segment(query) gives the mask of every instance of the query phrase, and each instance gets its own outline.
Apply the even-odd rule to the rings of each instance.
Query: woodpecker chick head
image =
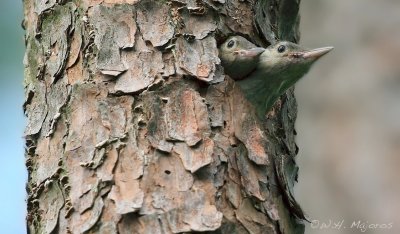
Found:
[[[306,73],[307,73],[313,63],[321,57],[333,49],[333,47],[326,47],[315,49],[310,50],[293,43],[284,41],[285,42],[280,42],[275,45],[268,47],[260,56],[260,61],[257,70],[260,70],[267,75],[272,75],[279,74],[283,75],[282,78],[293,80],[294,82],[293,84],[299,79]],[[264,78],[268,80],[268,76]]]
[[[334,48],[332,47],[326,47],[309,50],[290,42],[281,42],[268,47],[259,57],[258,65],[254,71],[244,79],[237,82],[247,98],[255,107],[259,116],[262,117],[272,106],[279,97],[286,92],[286,90],[295,84],[302,76],[306,74],[314,62]]]
[[[224,68],[225,73],[235,80],[239,80],[244,78],[256,69],[257,65],[259,61],[259,57],[265,50],[264,48],[258,47],[244,38],[240,36],[232,36],[227,39],[219,48],[219,56],[221,60],[221,63]]]

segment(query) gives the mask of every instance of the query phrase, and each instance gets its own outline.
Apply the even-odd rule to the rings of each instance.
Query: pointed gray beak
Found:
[[[321,57],[331,51],[334,47],[322,47],[324,48],[319,48],[307,51],[306,50],[303,54],[303,58],[308,59],[317,59]]]
[[[265,49],[261,47],[253,47],[255,48],[240,50],[236,51],[236,53],[243,57],[247,57],[251,58],[252,57],[256,57],[258,56],[265,51]]]

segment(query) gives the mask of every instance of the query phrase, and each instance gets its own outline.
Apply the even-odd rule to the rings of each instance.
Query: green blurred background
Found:
[[[19,234],[26,233],[25,216],[25,182],[27,177],[24,162],[23,130],[24,126],[24,119],[22,109],[23,97],[24,95],[22,83],[23,77],[23,67],[22,63],[24,51],[23,31],[20,25],[22,18],[22,1],[0,0],[0,112],[0,193],[0,233],[9,234]]]
[[[297,160],[300,166],[299,183],[295,188],[296,195],[311,220],[316,220],[312,225],[308,223],[306,233],[317,234],[361,233],[400,233],[400,143],[400,61],[398,57],[400,53],[400,0],[338,0],[334,1],[322,0],[303,0],[301,6],[301,43],[307,47],[334,46],[336,49],[319,61],[311,71],[296,87],[296,94],[299,105],[297,128],[300,151]],[[25,233],[25,188],[26,173],[24,165],[23,136],[24,120],[21,107],[23,102],[23,31],[20,26],[22,18],[22,1],[0,0],[0,116],[0,233],[14,234]],[[340,226],[328,225],[331,221],[342,225]],[[328,227],[322,227],[322,223],[327,223]],[[351,227],[352,222],[360,225]]]

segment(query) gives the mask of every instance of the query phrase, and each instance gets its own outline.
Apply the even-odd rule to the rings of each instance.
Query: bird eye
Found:
[[[230,40],[227,45],[228,48],[232,48],[233,47],[235,43],[234,40]]]
[[[284,45],[280,45],[277,50],[279,53],[283,53],[285,51],[286,47]]]

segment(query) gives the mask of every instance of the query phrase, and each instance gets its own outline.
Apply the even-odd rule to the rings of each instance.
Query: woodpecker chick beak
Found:
[[[303,58],[307,59],[311,59],[315,60],[321,57],[329,52],[334,48],[332,47],[321,47],[323,48],[312,49],[314,50],[305,51],[302,56]]]
[[[245,50],[237,50],[232,53],[236,54],[238,56],[237,59],[240,59],[241,56],[243,60],[245,58],[253,59],[257,59],[261,53],[262,53],[266,50],[265,49],[260,47],[257,47],[253,48]]]

